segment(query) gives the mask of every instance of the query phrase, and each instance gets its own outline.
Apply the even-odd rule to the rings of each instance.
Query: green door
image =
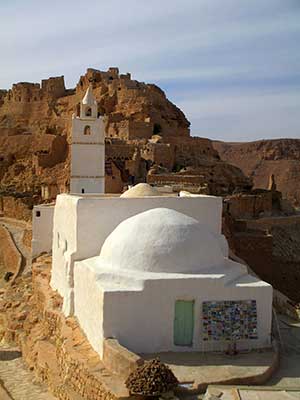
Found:
[[[181,346],[192,346],[193,339],[194,319],[194,301],[188,301],[178,300],[175,304],[175,308],[174,331],[174,344]]]

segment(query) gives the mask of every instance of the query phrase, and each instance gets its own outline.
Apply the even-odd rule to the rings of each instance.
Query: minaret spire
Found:
[[[84,97],[81,102],[80,109],[81,107],[80,117],[83,118],[93,118],[93,119],[97,118],[98,110],[97,102],[94,96],[91,84],[90,84],[86,92]]]
[[[96,104],[96,100],[93,93],[91,83],[88,88],[82,101],[83,104],[87,105],[92,106]]]

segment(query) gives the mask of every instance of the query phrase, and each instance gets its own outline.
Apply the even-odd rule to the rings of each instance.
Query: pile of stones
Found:
[[[152,359],[154,360],[147,361],[141,366],[131,373],[125,382],[126,386],[132,394],[137,394],[145,396],[157,396],[163,393],[173,390],[179,383],[177,379],[169,367],[162,363],[161,363],[159,359]]]

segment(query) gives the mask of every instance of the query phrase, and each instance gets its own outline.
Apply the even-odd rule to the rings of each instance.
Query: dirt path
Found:
[[[26,369],[19,352],[15,350],[5,349],[0,349],[0,379],[9,396],[8,399],[17,400],[55,400],[56,398],[47,391],[47,387],[42,384],[34,383],[34,376],[32,372]]]
[[[24,247],[23,240],[24,232],[26,228],[26,223],[22,223],[19,221],[11,219],[5,218],[0,218],[0,224],[4,225],[9,231],[10,232],[17,247],[21,253],[23,257],[23,262],[24,264],[22,273],[26,273],[30,271],[31,267],[31,252],[29,248],[25,246]]]
[[[4,386],[0,390],[0,399],[11,400],[55,400],[56,398],[48,392],[46,385],[33,382],[35,381],[34,374],[26,368],[24,363],[21,357],[21,353],[13,349],[0,347],[0,385]],[[22,274],[28,273],[31,269],[31,252],[23,243],[23,236],[27,225],[16,220],[3,218],[0,218],[0,223],[6,227],[9,230],[16,245],[23,257],[23,267]]]

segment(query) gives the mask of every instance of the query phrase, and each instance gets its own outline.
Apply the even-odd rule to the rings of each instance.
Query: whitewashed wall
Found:
[[[196,219],[208,227],[212,233],[220,234],[222,221],[222,198],[210,196],[204,197],[158,197],[136,198],[81,198],[78,202],[78,232],[77,259],[82,259],[98,255],[103,244],[108,235],[115,229],[120,222],[132,216],[147,210],[160,207],[173,209]]]
[[[145,281],[144,289],[136,290],[127,289],[107,291],[103,291],[96,280],[96,275],[92,270],[86,271],[88,261],[76,263],[74,274],[75,294],[75,313],[81,326],[94,349],[102,356],[104,338],[113,337],[130,350],[137,353],[147,353],[169,351],[222,351],[227,349],[229,342],[207,342],[202,340],[202,305],[203,301],[246,300],[257,300],[258,340],[244,340],[238,341],[238,349],[260,348],[269,347],[271,343],[272,286],[261,282],[257,285],[254,278],[247,283],[230,285],[220,278],[208,276],[200,278],[168,279],[159,279]],[[173,345],[175,304],[176,300],[194,300],[194,325],[193,346],[189,347]],[[230,273],[225,280],[230,280]],[[83,283],[83,274],[85,278],[85,283]]]
[[[208,226],[209,230],[213,233],[219,234],[221,230],[222,198],[210,196],[198,197],[159,197],[137,198],[118,198],[68,195],[62,194],[57,197],[54,217],[52,275],[51,282],[52,288],[57,290],[64,298],[64,309],[65,315],[72,315],[74,306],[73,275],[74,261],[81,260],[98,255],[105,240],[120,222],[132,216],[149,209],[161,207],[173,209],[195,218]],[[61,240],[67,240],[67,250],[63,251],[56,243],[58,234]]]
[[[79,198],[75,196],[65,195],[59,195],[57,197],[54,215],[53,237],[52,250],[52,256],[51,287],[59,292],[64,299],[64,310],[66,315],[72,314],[73,305],[72,304],[74,295],[73,292],[73,265],[77,247],[77,203]]]
[[[32,216],[32,257],[36,257],[43,252],[51,252],[52,248],[53,226],[54,209],[54,205],[37,205],[39,206],[34,206]],[[40,216],[37,214],[40,213]]]

